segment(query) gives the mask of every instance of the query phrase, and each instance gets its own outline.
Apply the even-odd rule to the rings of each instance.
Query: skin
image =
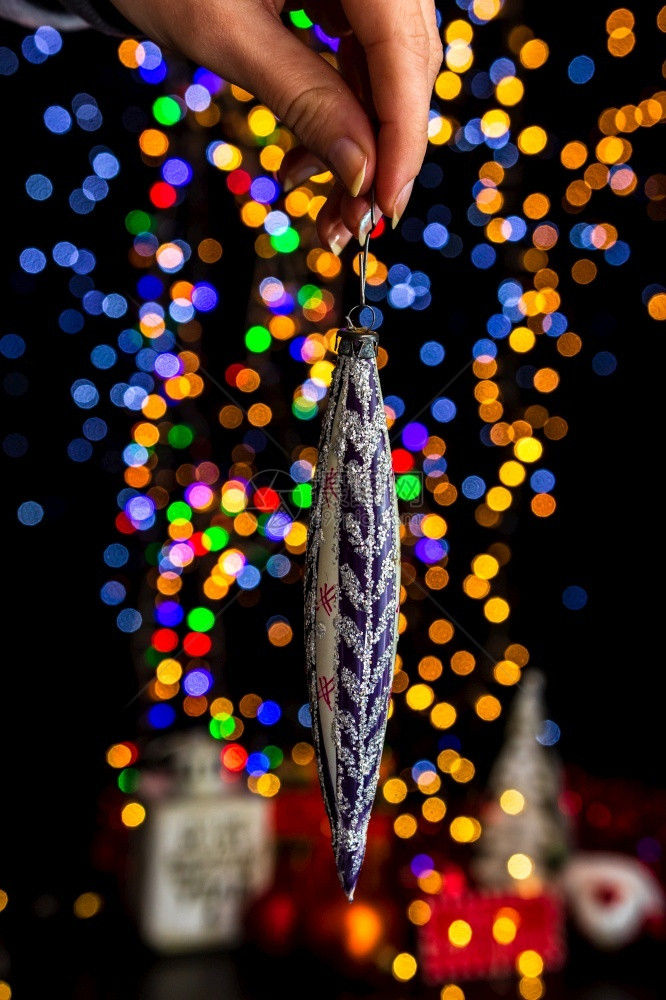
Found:
[[[337,180],[316,221],[320,240],[338,254],[354,235],[363,241],[371,226],[369,192],[374,183],[377,214],[384,213],[396,225],[405,208],[426,151],[431,90],[442,61],[442,49],[432,0],[236,0],[112,0],[121,13],[157,44],[186,56],[257,96],[296,136],[301,145],[287,153],[280,169],[280,181],[289,189],[327,168],[332,170]],[[339,54],[340,74],[282,23],[280,16],[284,10],[304,8],[310,18],[328,33],[342,38]]]

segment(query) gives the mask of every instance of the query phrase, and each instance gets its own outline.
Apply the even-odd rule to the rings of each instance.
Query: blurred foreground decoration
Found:
[[[351,907],[341,895],[335,868],[331,863],[330,826],[317,785],[313,763],[304,774],[302,769],[294,769],[287,773],[282,792],[274,801],[277,844],[276,882],[267,895],[257,900],[248,913],[246,923],[248,938],[269,954],[286,955],[302,946],[319,957],[324,965],[334,962],[339,971],[373,977],[381,965],[387,972],[397,948],[407,943],[408,929],[405,925],[392,832],[391,816],[385,804],[378,800],[369,821],[361,890]]]
[[[563,790],[563,775],[548,746],[543,697],[544,678],[538,671],[526,671],[516,693],[506,729],[506,741],[493,766],[489,781],[490,800],[482,815],[483,829],[471,869],[479,888],[471,887],[460,869],[443,874],[441,894],[427,898],[428,918],[419,929],[419,948],[422,973],[427,983],[440,984],[449,979],[499,978],[517,970],[523,978],[520,994],[527,997],[525,980],[537,980],[543,972],[558,970],[565,961],[565,916],[570,916],[579,932],[595,947],[610,950],[622,948],[648,930],[662,933],[665,905],[664,891],[646,865],[632,857],[618,853],[570,851],[574,825],[566,821],[571,812],[567,806],[581,797]]]
[[[662,932],[666,905],[664,891],[654,876],[646,866],[632,857],[604,852],[575,854],[564,870],[562,882],[574,921],[581,932],[596,947],[606,950],[622,948],[638,938],[646,928]]]
[[[480,885],[494,889],[506,889],[518,884],[533,891],[550,880],[563,862],[567,852],[567,839],[564,816],[558,802],[562,789],[562,776],[552,748],[542,745],[540,738],[546,717],[543,693],[546,678],[537,670],[528,670],[524,674],[514,700],[506,729],[505,742],[493,766],[489,780],[490,799],[482,816],[483,831],[478,842],[477,856],[473,864],[473,872]]]
[[[494,764],[489,781],[490,800],[486,806],[476,859],[471,866],[479,887],[471,886],[461,870],[444,873],[441,894],[428,898],[429,918],[420,928],[419,946],[423,976],[431,984],[441,983],[452,977],[459,979],[508,976],[517,968],[523,977],[534,978],[561,967],[565,958],[563,900],[555,882],[556,870],[565,857],[564,817],[558,807],[561,777],[551,750],[539,742],[545,716],[543,697],[544,677],[537,670],[526,671],[516,692],[506,729],[506,741]]]
[[[137,833],[134,862],[140,934],[145,942],[159,952],[178,952],[233,946],[241,941],[243,913],[248,901],[265,891],[272,882],[274,871],[274,837],[271,816],[272,804],[248,792],[241,785],[225,783],[220,772],[219,750],[207,736],[193,732],[172,738],[177,776],[166,785],[158,778],[153,784],[155,798],[150,804],[147,821]],[[150,782],[143,781],[144,795],[150,798]]]
[[[536,978],[544,971],[554,971],[562,966],[565,956],[563,931],[564,913],[559,895],[545,891],[533,898],[497,893],[476,892],[463,887],[461,892],[445,892],[433,901],[430,921],[421,928],[419,948],[422,973],[426,983],[440,985],[450,979],[497,978],[510,976],[517,970],[529,978]]]
[[[139,890],[138,911],[142,939],[158,952],[216,951],[250,943],[266,955],[285,956],[304,950],[341,973],[378,985],[390,974],[404,980],[412,967],[426,985],[508,977],[518,971],[523,991],[542,989],[541,975],[562,968],[566,954],[566,918],[595,948],[618,949],[646,931],[663,935],[663,890],[645,865],[631,857],[597,848],[629,849],[622,832],[642,828],[626,789],[616,792],[630,809],[616,812],[609,839],[592,844],[577,815],[596,818],[602,814],[599,781],[586,793],[581,773],[563,791],[564,775],[544,739],[543,677],[527,669],[517,687],[506,729],[506,741],[492,769],[475,863],[457,862],[434,835],[431,858],[421,854],[422,867],[417,869],[401,841],[393,836],[394,818],[385,796],[378,798],[370,820],[360,896],[351,908],[342,898],[330,857],[330,828],[316,784],[314,757],[284,764],[281,794],[272,800],[246,793],[242,782],[220,767],[219,744],[194,731],[152,742],[143,760],[173,751],[178,782],[156,769],[144,768],[140,783],[147,818],[132,834],[130,879]],[[651,798],[654,822],[664,828],[666,796]],[[393,766],[388,751],[380,778],[383,787]],[[567,843],[579,840],[583,849],[566,856]],[[646,837],[641,851],[658,850],[657,841]],[[472,817],[458,816],[454,822],[473,824]],[[421,892],[414,899],[414,879]]]

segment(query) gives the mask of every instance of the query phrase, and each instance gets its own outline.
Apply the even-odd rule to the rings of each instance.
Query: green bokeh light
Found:
[[[204,531],[203,536],[207,541],[210,551],[218,551],[224,548],[229,539],[229,535],[226,530],[218,526],[213,526]]]
[[[219,713],[209,722],[209,730],[212,736],[216,739],[220,739],[229,738],[234,732],[236,727],[236,723],[233,717],[226,713]]]
[[[272,340],[271,335],[266,327],[259,325],[254,325],[245,333],[245,343],[247,348],[254,353],[260,353],[266,351],[271,345]]]
[[[309,420],[314,418],[319,410],[316,402],[307,399],[299,396],[292,402],[292,411],[297,418],[303,420]]]
[[[175,448],[182,449],[188,447],[191,443],[194,437],[193,430],[188,426],[183,424],[179,424],[174,426],[169,430],[168,437],[168,441],[171,446]]]
[[[297,295],[298,301],[301,306],[304,306],[313,299],[317,302],[322,302],[322,294],[320,288],[313,284],[304,284],[299,290]]]
[[[313,23],[303,9],[290,12],[290,18],[294,26],[303,29],[307,29],[311,27]]]
[[[209,723],[209,729],[211,736],[216,739],[222,739],[223,737],[220,728],[220,719],[216,718],[212,718]]]
[[[146,548],[144,553],[146,561],[149,565],[156,566],[160,560],[162,547],[160,542],[151,542]]]
[[[124,792],[131,794],[136,790],[139,784],[140,772],[135,768],[124,768],[119,774],[117,781],[119,789]]]
[[[299,246],[300,240],[298,232],[294,229],[289,227],[282,233],[270,236],[271,246],[277,251],[281,253],[289,253],[294,251]]]
[[[170,522],[172,522],[177,519],[184,519],[189,520],[192,516],[192,510],[186,502],[182,501],[176,501],[171,503],[167,509],[167,517]]]
[[[165,654],[150,646],[144,651],[144,659],[149,667],[156,668],[163,659]]]
[[[396,481],[396,491],[398,498],[404,501],[411,501],[417,499],[421,493],[421,482],[420,477],[412,474],[406,474],[398,477]]]
[[[291,494],[293,500],[296,505],[303,509],[311,507],[312,502],[312,485],[309,483],[299,483],[294,489]]]
[[[203,607],[195,607],[187,614],[187,625],[190,630],[200,632],[208,632],[213,626],[215,621],[215,617],[213,613],[210,609]]]
[[[271,768],[276,768],[280,766],[284,759],[284,753],[280,748],[274,745],[269,745],[264,747],[262,752],[268,757]]]
[[[127,215],[125,219],[125,224],[126,228],[131,234],[136,235],[143,232],[151,232],[154,225],[154,219],[146,212],[139,210],[132,210]]]
[[[155,118],[160,124],[168,126],[177,123],[183,116],[183,112],[179,103],[175,98],[168,96],[160,96],[153,104],[153,114]]]

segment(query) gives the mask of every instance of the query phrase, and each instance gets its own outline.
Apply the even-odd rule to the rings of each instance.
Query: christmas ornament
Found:
[[[378,337],[371,327],[355,325],[351,315],[357,310],[360,318],[364,310],[368,239],[360,256],[360,304],[347,316],[348,326],[337,333],[338,356],[320,440],[307,547],[305,586],[305,633],[310,705],[320,784],[331,827],[333,847],[340,883],[351,902],[364,855],[367,829],[376,789],[385,732],[395,657],[399,595],[399,521],[389,439],[377,366]]]

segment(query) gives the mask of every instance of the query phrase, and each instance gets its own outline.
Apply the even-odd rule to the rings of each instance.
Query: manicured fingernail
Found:
[[[292,170],[288,171],[284,174],[283,187],[284,194],[288,194],[292,190],[311,177],[326,170],[325,164],[318,160],[314,160],[299,164]]]
[[[367,166],[367,156],[356,142],[346,136],[334,141],[329,148],[327,158],[334,171],[354,198],[358,195],[363,183]]]
[[[414,184],[414,180],[411,180],[402,188],[395,201],[392,219],[392,228],[395,229],[408,203]]]
[[[381,217],[381,212],[375,205],[374,213],[374,217],[371,216],[371,211],[370,209],[362,216],[359,226],[358,239],[361,247],[363,247],[369,234],[374,228]]]
[[[351,238],[351,234],[345,227],[338,230],[334,230],[328,240],[329,247],[336,257],[340,256],[344,248],[348,243]]]

